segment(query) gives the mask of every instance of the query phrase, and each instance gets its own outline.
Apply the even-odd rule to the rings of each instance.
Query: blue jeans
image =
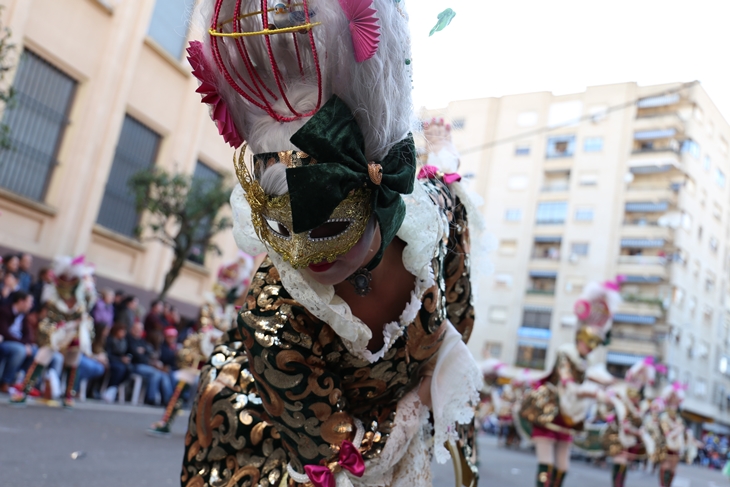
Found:
[[[21,368],[26,369],[29,367],[37,350],[36,346],[32,345],[32,353],[27,355],[26,346],[20,342],[8,341],[4,341],[0,343],[0,361],[5,360],[5,365],[2,376],[0,379],[0,383],[4,383],[10,385],[14,383],[18,372]]]
[[[92,380],[104,375],[105,371],[104,365],[101,362],[81,354],[81,358],[77,369],[76,376],[77,383],[83,380]]]
[[[172,394],[172,383],[168,374],[149,365],[145,364],[134,364],[134,372],[142,377],[147,383],[146,395],[145,399],[147,403],[155,403],[158,392],[160,394],[163,406],[168,403]]]

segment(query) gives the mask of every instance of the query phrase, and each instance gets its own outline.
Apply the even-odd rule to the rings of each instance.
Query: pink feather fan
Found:
[[[345,14],[349,22],[349,26],[356,60],[359,64],[373,57],[377,51],[380,40],[380,28],[376,15],[377,11],[372,8],[372,0],[339,0],[339,3]]]

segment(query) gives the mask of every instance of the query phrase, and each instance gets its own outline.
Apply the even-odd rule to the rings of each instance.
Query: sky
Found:
[[[633,81],[643,85],[699,80],[726,120],[730,123],[730,0],[663,1],[647,0],[580,0],[410,0],[407,4],[411,22],[414,93],[414,107],[440,108],[447,105],[449,101],[542,91],[549,91],[558,95],[584,91],[589,86]],[[447,28],[429,37],[429,32],[436,23],[438,12],[451,7],[457,15]]]

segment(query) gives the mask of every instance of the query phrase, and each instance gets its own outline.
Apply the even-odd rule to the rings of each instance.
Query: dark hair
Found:
[[[164,306],[165,302],[162,300],[160,299],[156,299],[152,301],[150,307],[152,308],[158,305],[159,304],[163,304]]]
[[[27,292],[23,291],[13,291],[9,296],[9,302],[13,305],[25,300],[30,296]]]

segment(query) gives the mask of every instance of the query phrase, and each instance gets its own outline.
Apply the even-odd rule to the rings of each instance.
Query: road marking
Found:
[[[672,487],[691,487],[691,483],[690,479],[681,477],[675,477],[674,481],[672,483]]]

